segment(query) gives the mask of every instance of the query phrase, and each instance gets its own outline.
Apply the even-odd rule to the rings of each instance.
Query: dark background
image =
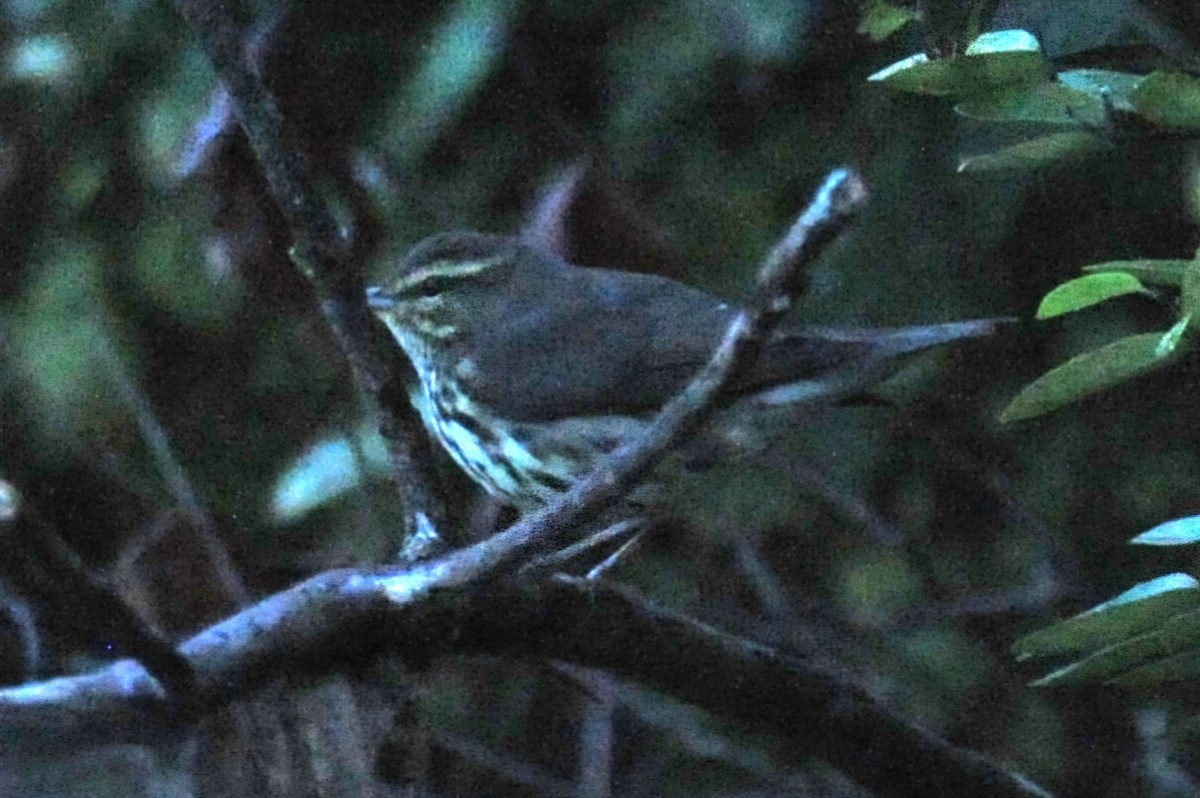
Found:
[[[518,231],[550,189],[576,181],[565,211],[567,252],[578,263],[667,273],[735,299],[746,292],[758,263],[831,167],[849,163],[864,172],[875,193],[868,212],[816,267],[798,312],[821,324],[914,324],[985,315],[1031,316],[1041,295],[1091,262],[1139,257],[1189,258],[1198,243],[1194,145],[1182,139],[1135,140],[1090,160],[1042,171],[955,175],[958,159],[1019,138],[1021,133],[955,117],[949,102],[894,93],[865,78],[927,44],[917,25],[878,45],[855,32],[860,10],[852,3],[673,0],[661,2],[312,2],[244,4],[254,35],[247,48],[306,140],[369,274],[380,275],[422,236],[452,227]],[[360,438],[371,424],[308,288],[286,259],[287,240],[201,52],[168,3],[23,0],[0,9],[0,470],[93,566],[174,635],[195,631],[233,608],[138,422],[156,418],[218,536],[255,595],[321,569],[386,559],[395,548],[396,506],[387,482],[353,454],[296,464],[322,442]],[[1035,691],[1023,685],[1043,670],[1016,664],[1007,651],[1015,637],[1165,572],[1190,568],[1194,554],[1129,548],[1127,538],[1200,505],[1195,363],[1180,366],[1037,421],[1001,428],[995,416],[1025,383],[1075,353],[1129,333],[1169,328],[1171,307],[1140,297],[922,357],[891,386],[895,406],[822,410],[782,435],[764,462],[735,463],[679,490],[688,518],[645,546],[618,574],[654,598],[739,634],[819,654],[854,673],[909,717],[959,743],[987,751],[1068,795],[1174,794],[1159,724],[1192,706],[1180,690],[1147,698],[1093,691]],[[414,710],[435,736],[428,779],[447,795],[549,795],[498,767],[463,740],[562,780],[575,777],[589,696],[524,664],[454,660],[429,664]],[[614,710],[613,795],[685,795],[856,794],[828,772],[778,773],[767,741],[744,739],[655,696],[626,689]],[[1001,3],[996,27],[1026,26],[1055,60],[1126,44],[1189,48],[1189,4],[1107,2]],[[122,749],[14,765],[0,779],[22,795],[163,795],[173,763]],[[102,661],[104,635],[44,618],[41,677]],[[328,495],[302,490],[311,512],[273,510],[286,475],[322,478]],[[453,487],[458,518],[480,517],[462,483]]]

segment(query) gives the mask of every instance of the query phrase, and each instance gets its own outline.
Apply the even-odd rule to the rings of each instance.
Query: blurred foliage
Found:
[[[583,169],[569,209],[566,248],[575,262],[665,272],[734,298],[743,294],[757,262],[831,167],[849,162],[866,173],[875,195],[865,219],[818,264],[798,312],[822,324],[903,324],[1007,313],[1032,318],[1041,298],[1065,284],[1068,302],[1037,328],[923,357],[892,386],[897,407],[824,408],[792,423],[762,458],[715,471],[679,490],[686,520],[648,542],[617,574],[660,601],[741,634],[809,652],[857,675],[915,720],[957,742],[993,752],[1066,794],[1145,795],[1166,771],[1147,767],[1132,696],[1027,689],[1042,664],[1014,667],[1010,647],[1024,635],[1162,573],[1195,570],[1192,549],[1125,546],[1135,533],[1196,512],[1200,479],[1197,366],[1189,348],[1197,235],[1195,123],[1197,11],[1187,2],[662,2],[261,0],[246,5],[247,52],[296,122],[372,276],[425,234],[452,227],[515,231],[569,168]],[[223,607],[194,537],[119,380],[131,379],[168,433],[170,446],[252,591],[261,594],[321,568],[381,560],[393,552],[396,508],[386,480],[374,475],[366,414],[306,285],[287,262],[287,240],[210,69],[168,3],[20,0],[0,6],[0,263],[0,474],[99,570],[112,574],[146,613],[182,634],[216,620]],[[584,689],[509,663],[445,659],[425,667],[414,712],[434,733],[426,775],[444,794],[539,795],[519,774],[571,780],[581,759],[579,721],[593,699]],[[822,775],[779,772],[768,743],[709,722],[702,733],[628,692],[612,710],[614,794],[671,796],[779,788]],[[163,795],[182,759],[123,749],[81,754],[67,766],[2,759],[0,781],[19,795]],[[1084,645],[1046,656],[1089,656],[1117,643],[1122,664],[1188,651],[1193,612],[1162,588],[1078,617],[1101,619]],[[1021,425],[1002,426],[996,418],[1026,384],[1069,368],[1075,375]],[[42,676],[104,658],[48,628]],[[867,79],[917,54],[913,87],[951,98],[926,97]],[[491,518],[461,478],[452,495],[463,526]],[[1157,697],[1172,719],[1196,712],[1184,689]],[[505,769],[451,737],[468,737],[527,770]],[[1082,267],[1108,276],[1099,295],[1074,283]],[[970,51],[979,31],[1014,33]],[[414,678],[383,665],[377,678],[390,683]],[[1181,736],[1173,753],[1182,762],[1196,740]],[[1133,611],[1137,628],[1108,620]]]

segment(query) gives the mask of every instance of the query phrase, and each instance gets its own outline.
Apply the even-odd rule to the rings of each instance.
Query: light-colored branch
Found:
[[[561,546],[580,523],[591,519],[621,498],[673,447],[702,424],[713,409],[718,395],[746,368],[752,364],[771,331],[792,306],[803,285],[806,270],[838,232],[865,206],[869,194],[861,176],[843,167],[829,174],[809,205],[765,261],[758,278],[754,301],[735,317],[711,360],[681,393],[671,400],[642,434],[618,448],[600,466],[544,510],[531,515],[481,543],[446,556],[444,566],[464,583],[512,571],[531,555],[544,554]]]
[[[654,606],[631,590],[600,582],[562,577],[536,584],[494,584],[490,590],[436,592],[413,583],[436,578],[436,570],[423,565],[409,570],[329,572],[269,598],[186,641],[179,650],[192,662],[199,705],[214,709],[288,672],[326,672],[390,652],[423,660],[442,651],[556,659],[603,669],[653,687],[755,731],[790,739],[797,762],[814,755],[841,769],[856,781],[884,796],[970,795],[982,798],[1029,798],[1047,793],[977,752],[957,747],[905,721],[848,678]],[[0,738],[40,750],[83,743],[158,740],[181,724],[144,668],[124,660],[98,672],[0,690]]]

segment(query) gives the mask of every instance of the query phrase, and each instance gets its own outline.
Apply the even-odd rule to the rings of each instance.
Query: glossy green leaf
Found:
[[[1160,524],[1141,534],[1131,539],[1130,543],[1140,545],[1166,546],[1185,545],[1200,542],[1200,515],[1179,518]]]
[[[955,108],[956,112],[969,118],[997,122],[1031,122],[1094,127],[1103,124],[1105,113],[1103,102],[1098,98],[1055,82],[1041,82],[1036,85],[993,92],[974,97],[958,104]]]
[[[966,48],[965,56],[974,56],[1001,53],[1028,52],[1040,53],[1040,45],[1036,37],[1030,32],[1020,29],[1009,29],[998,31],[988,32],[981,35]]]
[[[1112,599],[1075,616],[1021,638],[1012,647],[1013,653],[1020,660],[1085,652],[1118,642],[1151,630],[1178,614],[1200,609],[1200,582],[1188,574],[1174,573],[1141,583]]]
[[[1086,93],[1098,99],[1106,95],[1113,108],[1118,111],[1133,112],[1134,108],[1131,98],[1134,91],[1146,76],[1101,69],[1079,69],[1060,72],[1056,77],[1058,82],[1066,86]]]
[[[868,80],[880,82],[898,90],[920,94],[967,97],[994,91],[1038,84],[1046,80],[1048,67],[1035,38],[1023,31],[1002,31],[980,37],[960,56],[932,59],[924,54],[913,55],[870,76]]]
[[[1108,145],[1098,136],[1090,132],[1076,131],[1065,131],[1039,137],[989,153],[965,158],[959,164],[958,173],[975,172],[1003,169],[1024,169],[1041,167],[1072,159],[1081,158],[1106,149]]]
[[[1155,124],[1169,129],[1190,132],[1200,131],[1200,79],[1182,73],[1154,72],[1139,83],[1130,98],[1136,112]]]
[[[1024,388],[1000,415],[1000,422],[1007,423],[1037,417],[1113,387],[1171,362],[1173,357],[1159,355],[1157,349],[1164,335],[1161,331],[1130,336],[1078,356],[1048,372]]]
[[[883,41],[912,21],[919,17],[918,13],[910,9],[904,8],[888,2],[871,2],[863,12],[856,30],[858,34],[866,36],[875,42]]]
[[[1195,654],[1200,648],[1200,608],[1165,617],[1153,629],[1107,645],[1090,655],[1033,682],[1033,686],[1063,686],[1112,681],[1136,669],[1158,665],[1160,675],[1170,675],[1172,670],[1162,668],[1163,661],[1181,654]],[[1148,674],[1139,677],[1144,680]]]
[[[1144,283],[1172,287],[1181,287],[1185,271],[1192,261],[1188,260],[1157,260],[1142,259],[1138,260],[1114,261],[1084,266],[1083,271],[1089,273],[1097,273],[1117,271],[1124,272],[1137,277]]]
[[[1107,272],[1080,277],[1058,286],[1046,295],[1037,309],[1036,318],[1047,319],[1086,308],[1116,297],[1138,293],[1147,294],[1149,293],[1137,278],[1125,272]]]

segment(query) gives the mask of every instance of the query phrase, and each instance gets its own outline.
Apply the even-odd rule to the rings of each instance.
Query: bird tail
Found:
[[[773,356],[784,355],[789,348],[801,347],[815,368],[805,375],[790,379],[780,379],[775,386],[760,391],[755,397],[756,402],[769,405],[787,404],[817,400],[839,400],[858,395],[890,376],[905,362],[907,355],[963,339],[987,337],[1018,320],[1010,317],[994,317],[937,324],[895,328],[808,328],[783,332],[770,348]]]
[[[895,357],[923,350],[962,339],[986,337],[996,334],[1001,328],[1017,323],[1018,319],[1014,317],[990,317],[937,324],[892,328],[815,328],[811,331],[834,340],[871,345],[871,355],[878,357]]]

